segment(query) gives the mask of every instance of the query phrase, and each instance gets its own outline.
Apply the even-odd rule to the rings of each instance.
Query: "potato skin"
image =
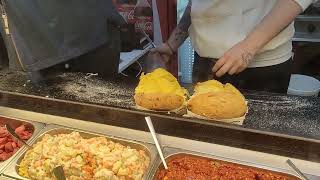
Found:
[[[211,119],[215,119],[219,120],[226,119],[236,118],[244,116],[247,111],[247,107],[246,103],[242,97],[236,94],[227,92],[207,92],[209,93],[205,93],[196,95],[189,100],[187,106],[190,111],[198,115],[206,117]]]
[[[138,93],[134,95],[135,102],[137,105],[150,110],[163,111],[169,111],[177,109],[183,106],[185,100],[184,97],[182,97],[178,95],[166,93]]]

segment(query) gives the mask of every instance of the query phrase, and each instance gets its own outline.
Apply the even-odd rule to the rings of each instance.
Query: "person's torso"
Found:
[[[192,0],[192,10],[191,12],[192,24],[189,30],[193,45],[196,51],[203,57],[217,58],[221,57],[224,53],[234,45],[247,37],[247,36],[263,19],[271,10],[278,0]],[[283,62],[291,56],[291,51],[292,47],[291,42],[294,32],[293,23],[285,29],[265,46],[256,57],[251,66],[266,66]]]

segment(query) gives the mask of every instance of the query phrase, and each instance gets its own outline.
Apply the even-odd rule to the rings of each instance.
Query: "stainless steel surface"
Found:
[[[7,124],[11,127],[14,128],[16,128],[24,124],[33,130],[33,134],[31,138],[27,141],[29,143],[36,138],[36,137],[44,127],[45,125],[45,124],[37,122],[26,120],[18,118],[12,118],[5,116],[0,115],[0,125],[3,125]],[[7,160],[2,162],[0,162],[0,174],[1,174],[10,162],[18,155],[21,150],[22,152],[23,147],[22,147],[11,157]]]
[[[9,134],[19,141],[23,143],[26,147],[30,149],[32,147],[29,145],[22,139],[16,134],[14,129],[9,126],[11,125],[5,124],[6,129],[9,133]]]
[[[65,174],[62,166],[58,166],[53,169],[53,173],[57,180],[66,180]]]
[[[99,137],[99,136],[103,137],[107,137],[108,139],[119,143],[123,145],[129,146],[136,149],[140,150],[144,150],[150,158],[150,164],[148,168],[145,173],[144,178],[148,177],[151,170],[155,162],[157,153],[155,147],[152,145],[147,143],[135,141],[129,139],[119,138],[113,136],[109,136],[88,131],[71,128],[55,125],[48,125],[42,130],[35,140],[30,143],[34,144],[42,140],[42,137],[46,134],[54,135],[61,134],[68,134],[74,131],[75,131],[79,132],[82,137],[85,138]],[[3,174],[8,177],[12,177],[12,178],[25,180],[28,179],[23,177],[18,174],[18,166],[24,157],[25,154],[28,148],[24,148],[22,152],[18,154],[10,164]]]
[[[211,159],[216,160],[233,163],[246,166],[257,168],[259,169],[268,170],[273,172],[282,174],[294,177],[301,179],[289,171],[275,167],[265,166],[266,165],[251,162],[247,162],[235,159],[226,158],[224,157],[211,155],[198,152],[189,151],[181,149],[173,148],[169,147],[165,147],[164,150],[165,157],[168,163],[170,159],[171,158],[178,155],[192,155]],[[158,158],[150,174],[149,179],[154,179],[157,172],[162,165],[161,161]]]
[[[166,147],[172,147],[176,149],[184,149],[183,152],[200,152],[198,153],[214,157],[222,157],[228,160],[235,160],[240,162],[244,162],[244,164],[257,164],[266,167],[273,167],[289,172],[294,173],[286,163],[288,157],[248,150],[221,145],[212,143],[208,143],[192,140],[169,136],[158,134],[158,138],[162,145]],[[77,127],[77,128],[110,136],[114,136],[125,139],[137,140],[138,141],[153,144],[153,140],[149,132],[145,132],[136,130],[89,122],[81,120],[38,113],[8,108],[0,107],[0,114],[17,118],[27,117],[35,121],[49,123],[57,124],[69,127]],[[320,180],[320,163],[311,162],[299,159],[292,159],[303,173],[311,180]],[[160,165],[160,160],[158,160],[154,165]],[[5,171],[8,172],[11,166]],[[15,165],[12,170],[15,172]]]
[[[304,180],[310,180],[298,169],[290,159],[289,159],[286,161],[289,166]]]

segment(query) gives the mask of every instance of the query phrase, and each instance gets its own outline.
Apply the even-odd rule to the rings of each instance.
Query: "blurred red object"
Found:
[[[161,30],[163,38],[163,41],[166,41],[169,37],[171,33],[175,28],[177,24],[177,1],[175,0],[157,0],[157,4],[158,8],[160,21],[161,25]],[[178,63],[177,56],[175,56],[169,61],[171,62],[167,65],[170,72],[177,77],[178,77]]]

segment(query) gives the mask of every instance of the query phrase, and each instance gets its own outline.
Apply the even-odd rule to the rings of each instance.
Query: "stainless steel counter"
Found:
[[[287,157],[253,151],[225,146],[211,143],[207,143],[186,139],[163,135],[159,135],[159,138],[163,146],[194,152],[216,157],[223,157],[224,159],[228,159],[232,161],[242,162],[244,164],[252,165],[262,167],[269,169],[275,169],[294,174],[286,163]],[[36,113],[0,107],[0,115],[6,115],[14,118],[25,117],[28,119],[42,123],[62,125],[68,127],[76,127],[81,130],[104,134],[105,135],[119,138],[130,139],[130,140],[153,144],[152,138],[150,134],[146,132],[134,130],[118,127],[100,124],[79,120]],[[320,163],[311,162],[299,159],[289,158],[311,179],[320,179]],[[4,174],[9,173],[6,170]],[[189,133],[193,133],[191,129]]]

